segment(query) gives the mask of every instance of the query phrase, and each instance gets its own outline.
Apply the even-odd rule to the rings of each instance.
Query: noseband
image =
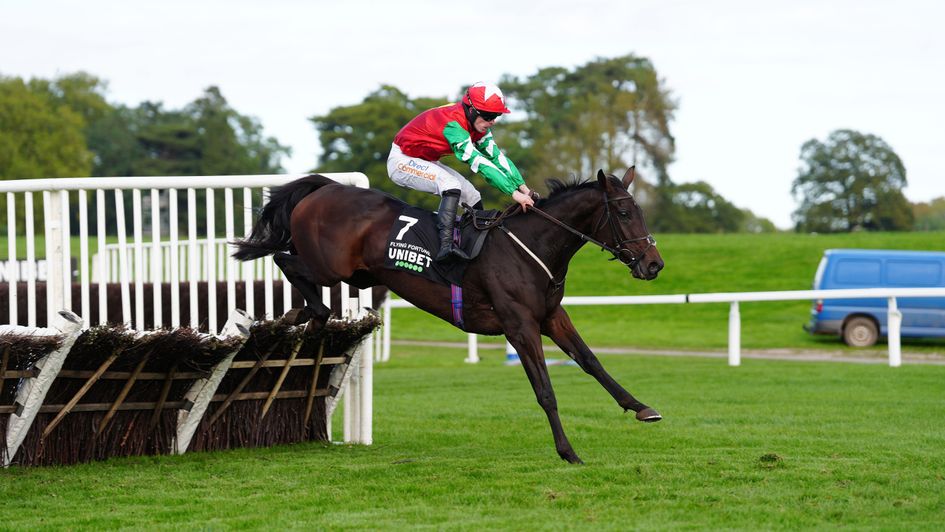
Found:
[[[651,234],[634,238],[623,238],[618,222],[611,215],[610,203],[620,201],[621,198],[608,198],[606,191],[602,191],[603,195],[604,211],[593,232],[595,233],[606,224],[610,225],[614,242],[613,247],[579,231],[567,225],[534,206],[530,209],[582,239],[584,241],[592,243],[600,247],[604,251],[610,252],[613,256],[610,260],[618,260],[632,270],[638,264],[648,250],[657,243]],[[646,240],[648,245],[636,256],[625,245],[631,243],[638,242]]]
[[[604,211],[601,219],[596,226],[594,231],[595,233],[602,228],[605,223],[609,223],[614,240],[614,248],[599,243],[603,251],[609,251],[613,256],[610,260],[618,260],[627,266],[631,269],[636,266],[650,248],[657,243],[650,233],[644,236],[633,238],[622,238],[620,227],[616,220],[611,216],[610,207],[611,202],[619,201],[623,198],[608,198],[606,191],[602,191],[604,202]],[[625,245],[631,243],[638,242],[646,240],[648,245],[636,256]],[[627,259],[623,258],[625,253],[628,257]]]

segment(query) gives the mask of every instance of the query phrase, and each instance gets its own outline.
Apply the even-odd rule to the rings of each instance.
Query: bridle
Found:
[[[573,228],[534,206],[529,208],[546,219],[584,240],[600,247],[602,251],[610,252],[613,256],[610,260],[617,260],[632,270],[639,262],[650,248],[657,243],[650,233],[642,237],[624,238],[618,223],[611,214],[610,203],[620,201],[625,198],[608,198],[606,190],[602,190],[604,210],[593,232],[595,233],[606,224],[610,225],[614,243],[613,247]],[[647,245],[637,256],[625,245],[646,240]]]
[[[613,256],[610,260],[618,260],[632,270],[636,266],[651,247],[655,246],[656,242],[650,233],[642,237],[630,238],[623,238],[618,223],[611,214],[611,202],[619,201],[625,198],[609,198],[605,189],[603,195],[604,210],[594,229],[595,233],[605,225],[609,223],[614,240],[613,247],[573,228],[535,206],[530,206],[531,210],[558,226],[579,237],[582,241],[589,242],[600,247],[602,251],[610,252]],[[473,213],[473,226],[479,230],[489,230],[497,227],[504,232],[534,260],[548,276],[555,292],[563,287],[564,279],[556,282],[549,268],[516,236],[503,224],[504,219],[521,209],[517,203],[510,206],[495,218],[487,220],[478,219],[474,210],[465,205],[463,206]],[[635,255],[625,245],[647,240],[647,245],[639,254]]]

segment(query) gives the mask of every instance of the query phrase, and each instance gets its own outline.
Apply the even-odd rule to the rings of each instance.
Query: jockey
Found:
[[[449,104],[424,111],[402,128],[395,137],[387,164],[389,176],[394,183],[411,189],[438,194],[441,198],[437,216],[440,244],[435,260],[440,261],[451,255],[466,259],[461,250],[453,248],[453,228],[458,205],[461,201],[478,209],[482,208],[481,195],[467,179],[454,170],[439,162],[440,158],[453,153],[459,160],[468,163],[473,172],[481,174],[487,182],[513,198],[524,209],[534,204],[530,190],[515,165],[498,149],[490,129],[500,115],[509,113],[501,90],[495,85],[479,82],[468,88],[461,102]]]

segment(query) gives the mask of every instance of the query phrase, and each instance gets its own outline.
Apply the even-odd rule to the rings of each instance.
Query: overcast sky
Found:
[[[824,139],[833,129],[850,128],[882,137],[904,159],[909,185],[905,192],[911,201],[927,201],[945,193],[945,2],[909,0],[890,1],[645,1],[613,0],[496,2],[241,0],[86,1],[0,0],[0,75],[47,78],[83,70],[109,81],[109,101],[133,105],[149,99],[176,109],[197,98],[207,86],[217,85],[237,112],[259,117],[267,134],[292,147],[294,155],[284,163],[288,172],[304,172],[315,167],[319,141],[309,118],[336,106],[355,104],[382,84],[392,84],[412,96],[456,97],[460,86],[509,74],[526,77],[547,66],[576,67],[594,59],[634,53],[650,58],[680,105],[671,129],[677,141],[676,161],[669,169],[674,182],[707,181],[727,199],[787,228],[796,203],[789,193],[802,143],[811,138]],[[478,187],[489,186],[473,177]]]

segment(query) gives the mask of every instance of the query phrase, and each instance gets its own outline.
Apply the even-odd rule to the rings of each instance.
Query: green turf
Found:
[[[939,529],[945,512],[945,432],[942,422],[942,389],[945,367],[756,361],[731,369],[720,359],[604,355],[603,363],[619,381],[666,416],[660,424],[641,424],[619,409],[597,383],[574,367],[550,367],[564,427],[586,466],[569,466],[555,455],[548,426],[520,367],[502,367],[502,352],[490,351],[479,366],[464,365],[462,350],[398,348],[391,362],[375,369],[375,445],[369,447],[314,444],[169,457],[124,459],[74,467],[0,470],[0,529],[66,528],[353,529],[735,529]]]
[[[646,282],[632,278],[625,267],[606,260],[609,255],[588,244],[575,256],[568,274],[565,295],[597,296],[610,295],[639,295],[796,290],[810,290],[819,260],[826,248],[855,248],[945,250],[945,232],[922,233],[860,233],[836,235],[770,234],[731,234],[709,235],[677,234],[657,235],[658,245],[666,266],[655,281]],[[723,349],[727,346],[729,304],[706,304],[615,306],[575,306],[566,308],[589,345],[695,349]],[[836,337],[811,337],[800,327],[809,320],[811,301],[740,303],[743,348],[847,349]],[[432,340],[465,341],[464,333],[439,320],[414,309],[394,309],[392,317],[392,337],[396,340]],[[945,352],[945,340],[905,340],[904,349],[920,352]],[[872,351],[885,351],[885,343]]]

